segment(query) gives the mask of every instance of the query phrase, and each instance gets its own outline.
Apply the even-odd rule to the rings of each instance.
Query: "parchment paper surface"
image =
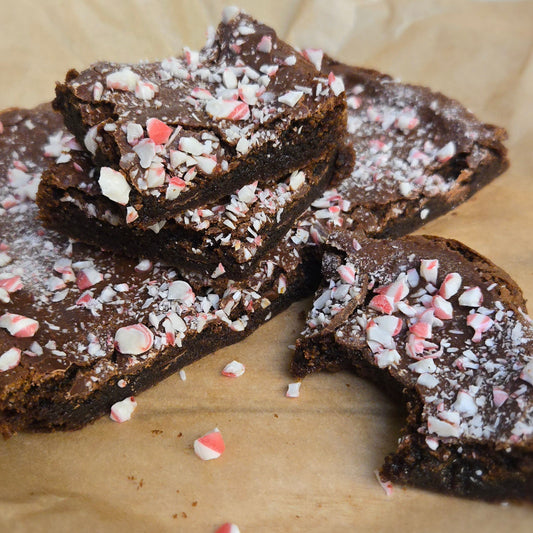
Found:
[[[303,325],[303,313],[310,302],[300,302],[270,322],[245,341],[216,353],[187,368],[185,382],[175,375],[137,398],[139,406],[130,422],[118,425],[105,418],[80,431],[46,435],[21,434],[0,445],[0,532],[166,531],[211,532],[227,520],[238,524],[242,532],[333,532],[358,531],[461,532],[532,531],[533,509],[531,505],[489,505],[398,487],[388,499],[373,475],[387,453],[393,450],[402,422],[402,411],[372,386],[346,373],[316,375],[304,380],[298,400],[283,396],[291,379],[287,369],[291,345]],[[506,269],[522,287],[526,297],[533,297],[533,1],[414,0],[242,1],[240,7],[277,29],[280,35],[299,47],[321,47],[344,62],[376,68],[410,82],[422,83],[462,101],[484,120],[508,127],[511,169],[459,209],[425,226],[422,232],[460,239]],[[53,98],[54,83],[71,67],[82,68],[97,60],[132,61],[163,58],[179,51],[183,45],[201,48],[208,25],[216,25],[224,2],[165,0],[17,0],[1,0],[0,5],[0,108],[13,106],[30,107]],[[216,426],[222,431],[228,449],[219,460],[202,463],[193,453],[193,440]],[[246,374],[237,380],[221,377],[220,369],[234,358],[246,364]]]

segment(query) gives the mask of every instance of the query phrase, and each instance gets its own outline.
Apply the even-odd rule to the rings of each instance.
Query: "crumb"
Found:
[[[193,501],[192,504],[193,507],[196,507],[198,503],[197,501]]]
[[[181,513],[181,514],[183,518],[187,518],[187,514],[184,512]]]
[[[137,485],[137,490],[138,490],[143,487],[144,483],[144,481],[142,478],[139,482],[138,487]]]
[[[177,438],[181,438],[183,434],[181,433],[183,432],[179,432],[177,436]]]
[[[154,429],[150,432],[154,435],[161,435],[163,432],[163,430],[158,429]]]
[[[178,517],[177,513],[176,513],[171,516],[175,519],[177,519],[177,515]]]
[[[275,417],[273,418],[279,418],[277,414],[275,412],[273,416]]]

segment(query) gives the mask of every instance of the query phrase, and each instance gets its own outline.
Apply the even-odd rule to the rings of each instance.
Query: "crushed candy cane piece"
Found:
[[[230,523],[225,523],[217,529],[215,533],[240,533],[240,529],[239,528],[236,524]]]
[[[480,307],[483,301],[483,296],[480,288],[477,285],[476,287],[472,287],[466,290],[460,295],[459,300],[459,305],[469,307]]]
[[[246,119],[250,116],[250,112],[248,104],[234,100],[212,99],[207,102],[206,107],[206,112],[215,119],[226,119],[234,121],[242,120]]]
[[[122,173],[109,167],[102,167],[100,170],[100,174],[98,182],[100,186],[103,195],[115,202],[122,205],[126,205],[129,200],[129,196],[131,188]]]
[[[529,384],[533,385],[533,360],[530,360],[526,366],[525,366],[520,374],[520,378],[524,381],[528,382]]]
[[[125,399],[121,401],[117,402],[111,407],[110,418],[114,421],[118,423],[122,423],[131,419],[131,417],[137,406],[137,402],[133,396]]]
[[[39,327],[39,322],[33,319],[21,315],[10,313],[6,313],[0,317],[0,328],[5,328],[12,336],[20,338],[32,337],[35,334]]]
[[[21,280],[20,276],[12,276],[12,277],[0,279],[0,287],[9,293],[13,293],[23,288],[23,284]]]
[[[269,35],[264,35],[261,39],[257,45],[257,50],[260,52],[266,53],[270,53],[272,50],[272,37]]]
[[[125,68],[107,75],[106,78],[106,84],[107,88],[112,89],[124,91],[134,91],[136,87],[137,83],[140,79],[140,76],[132,71],[130,68],[126,67]]]
[[[306,59],[308,59],[315,67],[320,72],[323,58],[323,51],[320,49],[312,49],[311,48],[303,50],[303,54]]]
[[[193,445],[195,454],[202,460],[211,460],[219,458],[225,450],[225,444],[221,433],[217,427],[214,430],[195,440]]]
[[[426,260],[422,259],[420,266],[420,275],[430,283],[434,285],[436,284],[438,275],[439,261],[436,259]]]
[[[76,279],[76,283],[78,287],[82,291],[95,285],[102,281],[104,278],[102,274],[95,269],[91,267],[79,271]]]
[[[239,377],[243,375],[245,371],[245,366],[239,362],[234,360],[226,365],[222,371],[222,375],[229,377]]]
[[[162,145],[166,143],[170,137],[173,131],[173,128],[167,125],[167,124],[156,118],[149,118],[146,122],[146,126],[149,138],[157,145]]]
[[[15,368],[19,364],[21,357],[21,350],[17,348],[13,347],[3,353],[0,357],[0,372],[4,372],[11,369]]]
[[[302,97],[304,92],[300,91],[292,90],[277,98],[279,102],[291,106],[289,107],[294,107]]]
[[[339,96],[341,93],[345,91],[345,87],[342,78],[334,75],[333,72],[330,72],[328,78],[328,84],[330,87],[335,96]]]
[[[439,295],[446,299],[448,299],[453,296],[458,292],[462,282],[462,278],[460,274],[454,272],[447,274],[439,290]]]
[[[138,355],[150,350],[153,345],[154,339],[153,333],[145,326],[140,323],[138,324],[132,325],[119,328],[115,334],[115,346],[118,351],[123,354]]]
[[[290,383],[286,392],[286,397],[289,398],[297,398],[300,396],[300,392],[301,382],[297,382],[295,383]]]
[[[390,497],[393,493],[393,487],[392,482],[388,480],[386,481],[382,480],[381,476],[378,470],[375,470],[374,473],[376,477],[378,482],[384,491],[387,497]]]
[[[478,313],[474,313],[467,316],[467,325],[472,328],[473,328],[475,332],[472,338],[473,342],[481,342],[482,334],[490,329],[494,323],[492,319],[485,315]]]

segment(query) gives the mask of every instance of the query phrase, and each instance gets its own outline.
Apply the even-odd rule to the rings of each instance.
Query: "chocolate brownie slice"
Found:
[[[70,158],[79,147],[71,135],[64,131],[59,116],[47,105],[31,111],[14,109],[0,114],[0,368],[0,432],[6,437],[19,430],[46,431],[78,428],[107,413],[112,405],[149,387],[183,366],[221,347],[238,341],[295,300],[308,293],[318,275],[293,254],[278,254],[260,265],[249,281],[240,283],[217,280],[213,288],[205,288],[199,277],[197,288],[180,279],[175,271],[147,261],[135,261],[70,242],[66,237],[40,227],[37,208],[33,202],[40,174],[50,158],[60,161]]]
[[[298,340],[292,370],[298,377],[323,369],[350,368],[396,398],[403,398],[407,406],[408,418],[396,451],[387,458],[380,474],[382,479],[457,495],[492,500],[533,500],[533,330],[520,289],[507,274],[488,260],[457,241],[427,236],[411,236],[396,240],[374,240],[344,232],[332,234],[323,259],[322,272],[324,280],[316,295],[303,336]]]
[[[346,90],[348,109],[347,141],[353,146],[357,155],[349,177],[339,180],[309,211],[307,225],[313,228],[317,238],[323,241],[332,229],[361,227],[370,237],[397,237],[415,230],[430,220],[447,212],[459,205],[508,168],[507,151],[503,143],[507,136],[504,129],[483,123],[457,101],[424,87],[404,84],[376,71],[342,64],[322,55],[319,50],[306,50],[305,54],[324,72],[333,72],[336,77],[343,79]]]
[[[324,76],[307,60],[280,39],[272,29],[233,8],[226,8],[217,31],[199,53],[188,50],[181,56],[153,63],[128,64],[98,63],[83,72],[69,71],[65,83],[57,85],[54,107],[64,115],[66,125],[92,154],[99,169],[93,177],[102,185],[103,193],[122,208],[124,221],[128,215],[133,224],[144,229],[186,210],[213,202],[256,180],[263,183],[291,172],[325,156],[341,139],[346,126],[346,103],[342,81],[333,76]]]
[[[70,161],[54,165],[43,174],[37,199],[44,224],[77,240],[132,257],[144,257],[213,277],[225,274],[236,281],[252,274],[258,263],[271,248],[275,247],[290,228],[295,220],[321,193],[329,183],[336,164],[337,153],[335,149],[323,159],[285,176],[280,181],[265,185],[253,184],[244,186],[229,197],[221,199],[220,203],[210,204],[186,211],[147,230],[134,227],[123,219],[118,205],[103,195],[100,186],[90,177],[95,173],[90,161],[84,154],[74,153]]]

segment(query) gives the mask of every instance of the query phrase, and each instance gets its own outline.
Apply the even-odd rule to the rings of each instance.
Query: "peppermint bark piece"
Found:
[[[99,170],[94,177],[97,182],[103,173],[104,181],[115,171],[123,177],[113,176],[121,194],[108,196],[122,208],[125,220],[127,208],[136,209],[137,217],[132,223],[144,229],[182,212],[217,200],[256,180],[263,183],[291,172],[325,156],[341,139],[346,126],[346,103],[341,83],[333,84],[308,61],[276,36],[274,30],[235,10],[226,9],[217,31],[199,53],[188,50],[181,56],[154,63],[126,64],[98,63],[83,72],[69,71],[65,83],[57,85],[54,107],[62,113],[69,129],[92,155]]]
[[[47,105],[30,111],[14,109],[0,114],[2,133],[0,137],[0,354],[0,433],[7,437],[18,431],[52,431],[78,428],[111,411],[116,420],[125,420],[134,405],[117,413],[118,404],[157,383],[176,370],[217,349],[242,339],[267,320],[307,293],[316,281],[316,272],[307,269],[300,258],[282,253],[261,264],[250,280],[239,283],[215,280],[213,288],[206,288],[200,279],[195,287],[180,278],[175,270],[147,261],[135,261],[72,242],[60,234],[41,227],[34,199],[40,174],[50,161],[59,162],[74,156],[79,148],[72,135],[64,131],[59,115]]]
[[[318,370],[348,368],[376,383],[377,387],[406,402],[408,416],[396,452],[387,457],[381,472],[381,479],[457,495],[490,500],[533,500],[533,330],[520,289],[507,274],[483,257],[459,242],[435,237],[407,237],[397,240],[371,240],[345,232],[332,235],[323,259],[322,274],[325,279],[317,293],[302,336],[298,341],[292,367],[293,374],[301,377]]]
[[[43,176],[37,200],[44,224],[77,240],[132,257],[144,257],[215,278],[223,274],[234,280],[242,279],[252,274],[259,263],[271,249],[275,247],[291,227],[298,216],[324,191],[337,167],[337,151],[334,150],[318,161],[284,176],[277,182],[266,184],[253,183],[244,186],[219,202],[187,210],[144,231],[123,218],[120,207],[106,196],[102,186],[91,179],[95,171],[87,157],[78,153],[68,162],[53,165]],[[112,179],[107,186],[109,190],[116,188]],[[115,193],[120,195],[120,186]]]
[[[371,237],[398,237],[413,231],[429,221],[455,208],[506,170],[508,166],[507,151],[503,143],[506,138],[506,130],[482,122],[457,101],[424,87],[405,84],[377,71],[342,64],[316,51],[304,51],[325,74],[330,72],[345,82],[348,110],[347,142],[354,148],[357,155],[349,176],[338,179],[308,213],[308,223],[322,241],[332,229],[361,227]]]

